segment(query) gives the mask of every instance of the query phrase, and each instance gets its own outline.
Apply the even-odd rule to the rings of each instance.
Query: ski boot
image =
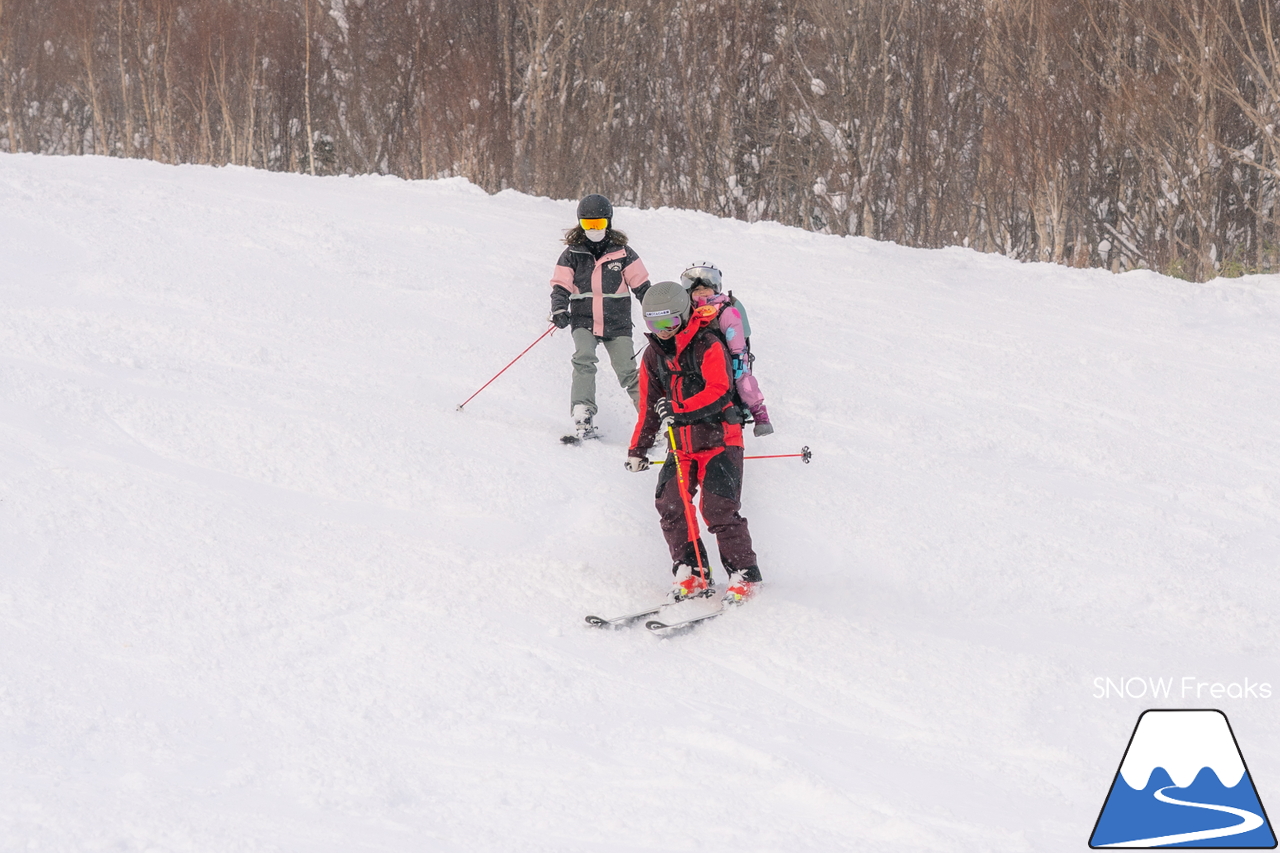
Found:
[[[668,603],[677,603],[697,598],[708,597],[714,593],[714,585],[709,576],[709,568],[704,566],[702,570],[684,563],[677,563],[673,568],[674,580],[672,589],[668,596]]]
[[[761,581],[760,574],[757,567],[753,566],[741,571],[733,570],[729,571],[729,578],[725,593],[722,600],[724,606],[743,604],[754,595],[757,586]]]
[[[574,422],[574,437],[579,443],[583,440],[597,437],[597,429],[593,424],[594,411],[584,404],[573,405],[572,414]]]
[[[763,437],[772,434],[774,430],[771,424],[767,410],[763,401],[750,409],[751,415],[755,425],[753,429],[754,436],[759,437]]]

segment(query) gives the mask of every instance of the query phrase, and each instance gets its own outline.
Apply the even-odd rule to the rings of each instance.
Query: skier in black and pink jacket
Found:
[[[598,345],[603,343],[619,382],[637,405],[639,391],[632,333],[632,292],[641,300],[650,285],[648,272],[636,252],[629,246],[627,236],[613,227],[613,207],[606,197],[595,194],[584,197],[577,206],[578,225],[568,231],[564,240],[566,247],[558,260],[551,279],[551,321],[559,328],[571,327],[575,350],[572,360],[571,409],[577,439],[594,437],[593,418],[597,411],[595,377]]]

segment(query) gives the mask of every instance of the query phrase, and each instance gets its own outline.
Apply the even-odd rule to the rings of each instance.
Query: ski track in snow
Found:
[[[664,595],[670,575],[652,501],[654,475],[622,470],[634,413],[605,365],[599,376],[602,440],[566,448],[569,336],[551,335],[459,413],[453,409],[546,329],[548,279],[574,203],[482,191],[465,182],[309,177],[104,159],[0,156],[0,849],[230,851],[1059,851],[1085,845],[1134,718],[1147,704],[1093,698],[1095,676],[1173,676],[1277,682],[1275,553],[1280,553],[1280,284],[1273,275],[1194,285],[1143,272],[1120,275],[1017,262],[958,249],[925,251],[666,209],[617,213],[655,280],[675,278],[688,260],[711,258],[750,309],[759,378],[778,433],[747,444],[750,453],[814,452],[811,466],[785,459],[749,461],[743,499],[768,585],[753,604],[673,638],[586,628],[583,615],[626,613]],[[1263,788],[1280,774],[1269,701],[1226,704]]]

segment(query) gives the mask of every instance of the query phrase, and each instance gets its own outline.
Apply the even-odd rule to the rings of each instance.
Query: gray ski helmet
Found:
[[[668,331],[678,327],[689,319],[690,311],[690,299],[687,292],[679,283],[672,281],[664,281],[653,284],[646,293],[642,301],[642,309],[647,327],[653,332]]]
[[[608,198],[599,194],[590,194],[581,199],[577,207],[577,216],[578,220],[603,218],[611,221],[613,216],[613,208]]]

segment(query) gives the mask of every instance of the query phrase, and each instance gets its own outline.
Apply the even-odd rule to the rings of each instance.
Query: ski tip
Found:
[[[594,627],[602,627],[608,625],[610,621],[594,615],[585,616],[585,621],[590,625]]]
[[[560,438],[561,443],[566,445],[577,446],[581,444],[581,440],[575,436],[565,435]]]
[[[666,629],[670,627],[669,625],[658,620],[650,620],[645,623],[645,627],[649,630],[654,631],[658,631]]]

